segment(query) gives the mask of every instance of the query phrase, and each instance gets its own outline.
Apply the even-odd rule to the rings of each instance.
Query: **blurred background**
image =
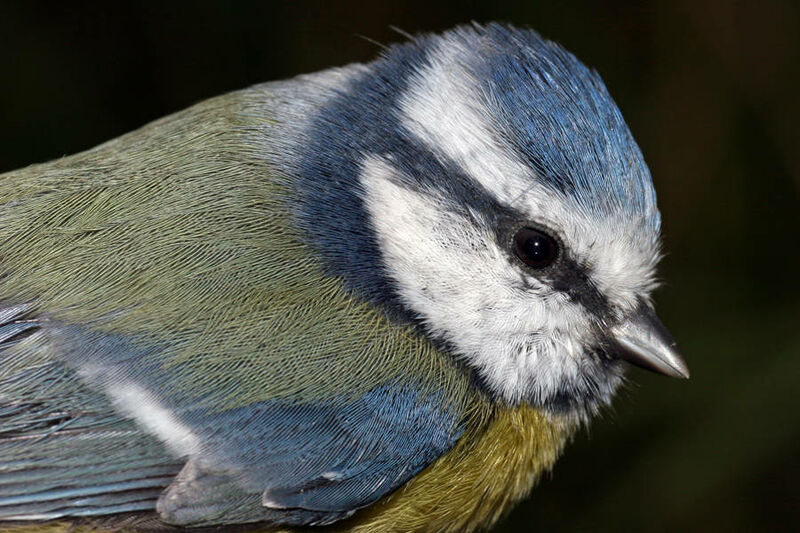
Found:
[[[601,73],[639,142],[654,175],[664,222],[663,286],[656,294],[659,313],[678,341],[693,373],[690,381],[670,380],[633,369],[630,384],[617,398],[613,407],[576,438],[547,480],[496,531],[800,531],[800,191],[800,5],[796,3],[701,1],[649,2],[443,2],[428,0],[421,2],[150,2],[144,3],[0,2],[0,172],[84,150],[205,98],[252,84],[375,57],[381,44],[403,39],[390,26],[409,32],[438,31],[462,22],[500,20],[528,26],[559,42]]]

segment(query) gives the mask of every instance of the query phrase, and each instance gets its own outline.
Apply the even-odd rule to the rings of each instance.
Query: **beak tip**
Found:
[[[638,309],[612,329],[611,334],[614,344],[618,348],[616,352],[617,357],[634,365],[666,376],[684,379],[689,379],[690,375],[689,369],[678,350],[674,340],[650,307],[642,302]]]
[[[671,376],[680,379],[690,379],[690,373],[688,369],[684,367],[680,369],[675,368],[675,373]]]
[[[675,372],[674,377],[682,379],[690,379],[690,372],[687,365],[682,359],[683,358],[678,357],[672,361]]]
[[[620,335],[616,340],[621,349],[618,353],[618,357],[633,365],[670,377],[689,380],[690,374],[688,367],[676,347],[674,341],[669,343],[660,343],[645,336],[637,337],[631,337]]]
[[[668,375],[681,379],[690,379],[690,372],[687,365],[679,351],[676,344],[673,340],[669,347],[662,356],[662,360],[669,366],[671,371]]]

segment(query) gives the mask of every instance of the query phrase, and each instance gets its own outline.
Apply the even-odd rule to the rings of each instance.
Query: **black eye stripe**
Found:
[[[555,290],[567,294],[571,300],[579,304],[590,313],[599,318],[605,319],[610,310],[610,305],[606,296],[601,293],[591,280],[591,271],[587,266],[579,264],[568,258],[560,262],[556,272],[552,272],[549,281],[550,286]]]
[[[565,294],[574,302],[578,303],[594,316],[605,318],[610,309],[609,301],[598,289],[592,281],[591,267],[576,260],[560,240],[550,236],[546,230],[529,226],[518,226],[509,240],[507,232],[505,238],[512,256],[526,267],[531,274],[554,290]],[[506,227],[514,228],[513,222]]]

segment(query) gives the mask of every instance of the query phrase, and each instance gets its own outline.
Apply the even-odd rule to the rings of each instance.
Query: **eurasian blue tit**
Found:
[[[53,532],[79,521],[98,528],[198,527],[261,523],[264,529],[316,525],[351,531],[470,531],[494,524],[551,466],[574,430],[611,399],[629,362],[675,377],[689,373],[651,303],[661,224],[651,177],[635,141],[599,76],[558,45],[531,31],[498,24],[474,24],[390,47],[378,60],[256,86],[206,101],[83,153],[4,174],[0,187],[0,527],[54,521]]]

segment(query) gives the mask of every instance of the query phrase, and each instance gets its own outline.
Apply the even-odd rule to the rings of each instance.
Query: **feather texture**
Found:
[[[548,470],[578,422],[609,401],[623,374],[611,335],[649,297],[658,250],[659,218],[648,170],[618,110],[597,76],[564,50],[529,31],[494,25],[463,27],[392,48],[378,61],[246,89],[207,101],[81,154],[0,175],[0,521],[57,521],[53,526],[19,526],[28,531],[59,531],[63,527],[134,530],[255,524],[268,530],[330,524],[330,531],[471,531],[493,524]],[[557,251],[543,268],[520,264],[511,238],[524,226],[548,235]]]
[[[378,310],[352,297],[337,278],[323,275],[319,263],[290,228],[285,188],[278,172],[254,152],[270,119],[268,91],[246,91],[215,99],[78,156],[2,176],[0,217],[5,229],[0,247],[5,275],[0,284],[8,309],[34,318],[36,332],[0,353],[8,359],[5,429],[32,434],[45,422],[55,425],[62,409],[80,413],[21,451],[11,436],[3,442],[2,469],[16,468],[16,486],[8,475],[0,511],[6,518],[40,519],[151,510],[159,493],[170,483],[158,506],[163,518],[175,523],[208,524],[266,520],[278,523],[323,523],[345,516],[391,492],[450,448],[464,431],[473,431],[488,418],[489,406],[466,372],[411,327],[394,325]],[[27,418],[13,417],[13,403],[26,402]],[[0,332],[31,327],[10,319]],[[172,479],[188,456],[192,459],[179,477]]]

